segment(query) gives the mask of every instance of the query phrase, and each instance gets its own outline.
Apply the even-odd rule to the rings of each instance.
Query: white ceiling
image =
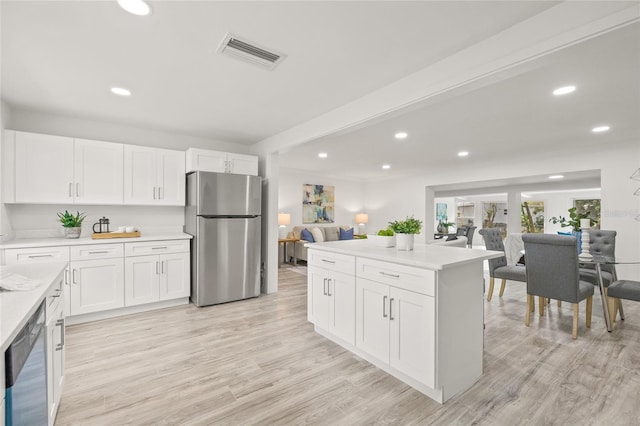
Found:
[[[529,2],[337,1],[325,2],[297,1],[280,2],[152,1],[153,14],[147,18],[128,15],[113,1],[2,1],[2,98],[12,108],[91,119],[251,145],[339,107],[439,61],[556,5],[559,2]],[[281,153],[280,165],[353,179],[364,180],[424,172],[430,167],[462,164],[455,154],[461,148],[472,152],[466,162],[553,148],[569,150],[604,143],[617,144],[640,139],[640,32],[638,23],[544,57],[524,68],[511,70],[508,78],[493,78],[431,100],[423,107],[351,132],[326,137]],[[227,31],[289,55],[275,71],[268,71],[214,53]],[[549,91],[566,82],[579,86],[575,94],[555,99]],[[588,129],[600,122],[611,123],[612,132],[595,139]],[[116,84],[134,92],[130,98],[115,97],[108,90]],[[391,135],[401,128],[411,134],[404,142],[395,142]],[[328,162],[316,158],[320,150],[330,153]],[[393,165],[388,173],[379,169],[382,162]]]
[[[588,150],[640,140],[640,24],[634,24],[554,53],[510,71],[511,76],[495,83],[479,84],[473,91],[468,87],[431,100],[429,104],[417,110],[353,131],[321,138],[285,153],[281,156],[280,165],[293,168],[303,163],[306,170],[318,171],[353,179],[379,179],[386,174],[409,175],[440,168],[463,167],[470,162],[489,162],[493,164],[525,156],[531,158],[543,153],[554,152],[561,156],[580,150]],[[552,94],[553,89],[568,84],[578,86],[574,93],[559,98]],[[605,123],[611,126],[611,131],[605,134],[592,134],[590,128]],[[410,137],[401,141],[394,139],[394,134],[400,130],[408,132]],[[457,151],[466,150],[471,154],[464,158],[457,157]],[[330,156],[324,161],[317,157],[317,152],[326,152]],[[385,172],[380,168],[385,162],[392,168]]]
[[[2,97],[12,107],[137,126],[245,144],[252,144],[320,115],[427,66],[552,6],[557,2],[384,2],[236,1],[152,1],[153,15],[139,18],[122,11],[115,1],[2,1]],[[214,53],[227,31],[289,55],[275,71],[270,72]],[[108,90],[113,85],[125,86],[134,93],[129,99],[116,98]]]

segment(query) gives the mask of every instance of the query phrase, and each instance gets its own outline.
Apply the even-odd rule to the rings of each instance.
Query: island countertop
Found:
[[[0,290],[0,348],[3,353],[30,317],[46,297],[50,288],[57,278],[67,266],[66,262],[21,265],[0,266],[0,271],[14,273],[32,279],[40,281],[41,285],[32,290],[24,291],[8,291]]]
[[[415,244],[413,251],[404,251],[398,250],[394,247],[388,248],[378,247],[365,239],[357,240],[322,242],[304,244],[309,249],[320,250],[330,252],[356,256],[390,262],[397,264],[433,270],[441,270],[465,264],[504,256],[504,252],[456,247],[449,247],[433,244]]]

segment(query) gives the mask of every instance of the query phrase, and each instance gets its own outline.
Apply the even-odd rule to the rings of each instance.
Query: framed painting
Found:
[[[335,187],[330,185],[307,184],[303,184],[303,200],[302,211],[303,224],[318,223],[333,223],[335,219]]]
[[[447,217],[447,204],[445,203],[436,203],[436,219],[438,222],[442,222],[446,221]]]

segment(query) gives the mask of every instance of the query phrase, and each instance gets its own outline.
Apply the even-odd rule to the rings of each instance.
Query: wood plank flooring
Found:
[[[292,424],[347,425],[396,424],[473,425],[640,425],[640,303],[625,303],[626,320],[613,333],[606,333],[599,296],[594,297],[592,329],[586,329],[582,303],[577,341],[571,340],[572,312],[569,303],[558,309],[554,301],[541,319],[536,313],[529,328],[524,326],[525,296],[523,283],[508,282],[504,297],[485,302],[486,327],[483,377],[470,389],[441,405],[317,334],[306,320],[306,276],[281,268],[279,293],[245,301],[199,309],[191,305],[67,327],[66,381],[56,425],[277,425]]]

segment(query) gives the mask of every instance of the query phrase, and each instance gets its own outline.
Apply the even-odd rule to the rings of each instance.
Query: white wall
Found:
[[[302,225],[302,208],[303,184],[312,184],[333,185],[335,189],[335,225],[355,225],[355,215],[360,212],[369,213],[369,222],[366,227],[367,232],[371,231],[372,216],[375,216],[372,211],[363,211],[364,201],[364,183],[332,178],[331,176],[317,175],[298,170],[280,168],[279,175],[278,212],[291,214],[291,224],[288,228],[290,232],[293,226]]]
[[[248,154],[250,150],[248,146],[194,136],[155,130],[120,124],[80,119],[61,115],[46,114],[13,108],[11,112],[10,120],[5,125],[5,129],[97,140],[180,150],[185,150],[190,147]]]
[[[607,147],[600,152],[576,153],[569,159],[554,152],[546,153],[529,154],[518,161],[503,162],[490,164],[474,164],[470,167],[433,170],[429,175],[365,184],[365,209],[376,213],[376,220],[382,221],[391,220],[411,213],[424,218],[426,209],[434,209],[433,205],[425,205],[425,187],[461,182],[474,182],[480,180],[504,179],[585,170],[601,169],[602,229],[617,230],[616,251],[618,258],[637,259],[640,252],[640,222],[633,219],[640,214],[640,197],[634,196],[633,192],[639,187],[638,182],[630,180],[629,176],[640,167],[640,141],[632,141],[628,144],[616,147]],[[621,277],[628,271],[630,277],[640,278],[640,268],[623,267]],[[551,216],[556,209],[568,209],[567,204],[551,208]],[[425,229],[422,234],[429,234],[429,230]],[[554,232],[554,228],[549,228],[547,232]]]

